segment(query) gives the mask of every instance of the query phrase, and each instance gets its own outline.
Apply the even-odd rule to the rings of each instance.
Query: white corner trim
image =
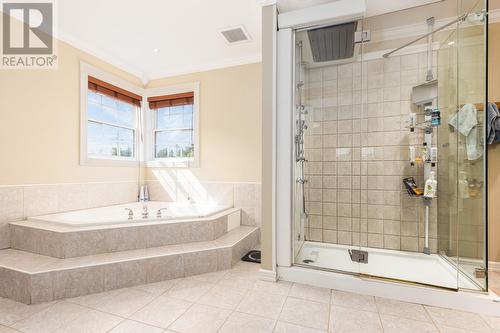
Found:
[[[265,6],[269,6],[278,4],[276,0],[257,0],[260,4],[260,5],[264,7]]]
[[[260,269],[258,272],[258,278],[263,281],[277,282],[277,274],[276,272],[272,270]]]
[[[488,270],[492,272],[499,272],[500,274],[500,262],[490,261],[488,263]]]
[[[364,16],[366,9],[365,0],[339,0],[336,1],[314,6],[308,7],[279,14],[278,19],[278,28],[300,28],[313,25],[321,24],[340,23],[362,18]]]
[[[236,66],[261,62],[262,58],[261,52],[253,55],[236,58],[226,59],[218,61],[213,62],[209,62],[197,65],[189,66],[181,68],[174,70],[163,71],[155,73],[151,73],[147,76],[151,82],[151,80],[161,79],[170,77],[182,75],[219,69]]]

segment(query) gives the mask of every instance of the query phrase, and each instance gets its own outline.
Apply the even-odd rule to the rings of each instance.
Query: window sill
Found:
[[[171,160],[165,159],[167,160],[154,160],[145,162],[145,166],[149,168],[197,168],[198,164],[196,160],[192,159],[188,160],[182,159],[177,160],[173,159]]]
[[[83,166],[102,166],[104,167],[109,166],[114,167],[118,166],[125,167],[136,167],[140,166],[139,161],[135,160],[115,159],[95,158],[85,158],[81,160],[80,161],[80,165]]]

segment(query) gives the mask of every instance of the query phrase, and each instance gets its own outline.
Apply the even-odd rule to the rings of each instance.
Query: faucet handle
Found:
[[[162,216],[162,212],[163,210],[167,210],[167,208],[161,208],[157,210],[156,218],[157,216],[157,218],[161,218]]]
[[[142,210],[142,218],[148,218],[149,214],[148,210],[148,206],[145,204],[144,203]]]
[[[128,219],[133,219],[134,214],[132,209],[128,208],[125,208],[126,211],[128,211]]]

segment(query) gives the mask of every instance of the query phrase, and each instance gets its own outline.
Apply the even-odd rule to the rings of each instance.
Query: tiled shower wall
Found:
[[[402,178],[410,176],[415,177],[422,187],[423,168],[410,165],[408,159],[408,146],[422,143],[422,134],[409,132],[405,125],[412,108],[410,97],[412,87],[425,81],[427,61],[425,53],[419,53],[382,59],[318,68],[306,69],[304,94],[308,111],[308,128],[306,132],[306,174],[308,181],[306,185],[306,210],[309,217],[306,229],[306,239],[331,243],[411,251],[422,251],[424,240],[423,206],[421,200],[408,197],[403,187]],[[430,246],[432,253],[437,251],[437,238],[436,204],[431,209]]]

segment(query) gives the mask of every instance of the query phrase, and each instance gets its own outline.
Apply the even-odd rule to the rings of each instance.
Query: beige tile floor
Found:
[[[258,333],[262,332],[287,333],[339,333],[343,332],[358,333],[384,332],[388,333],[421,332],[462,333],[469,332],[500,332],[500,317],[491,317],[470,313],[403,302],[285,282],[275,283],[257,280],[258,265],[241,262],[230,270],[140,286],[31,306],[0,298],[0,333],[12,333],[16,332],[35,333],[55,332],[60,333],[156,333],[189,332]]]

